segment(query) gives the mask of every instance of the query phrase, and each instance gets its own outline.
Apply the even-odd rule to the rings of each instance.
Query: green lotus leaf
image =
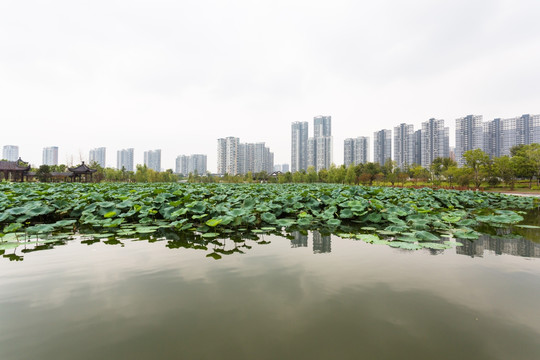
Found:
[[[359,240],[361,240],[368,243],[372,243],[375,241],[380,240],[378,236],[371,234],[356,234],[354,237]]]
[[[327,224],[330,226],[336,227],[340,225],[341,223],[342,222],[338,219],[331,219],[327,221]]]
[[[422,246],[418,244],[409,242],[395,241],[392,241],[388,242],[388,245],[395,248],[399,248],[409,250],[417,250],[422,248]]]
[[[223,219],[210,219],[206,221],[205,224],[210,227],[214,227],[218,225],[223,222]]]
[[[515,225],[515,226],[520,228],[535,229],[540,229],[540,226],[532,225]]]
[[[212,232],[208,232],[201,235],[201,236],[205,238],[214,238],[219,236],[219,233]]]
[[[422,243],[418,243],[424,248],[432,249],[437,250],[442,250],[451,248],[451,246],[447,244],[438,243],[424,242],[420,242]]]
[[[433,234],[426,231],[418,231],[414,234],[416,238],[427,241],[439,241],[440,239],[439,237]]]
[[[269,224],[273,224],[276,223],[276,216],[272,213],[266,212],[261,214],[261,219],[265,222]]]
[[[3,232],[6,233],[16,232],[19,229],[24,225],[20,223],[13,223],[5,227],[4,228]]]
[[[117,214],[117,212],[115,211],[111,211],[106,213],[102,216],[105,218],[111,218],[116,216]]]

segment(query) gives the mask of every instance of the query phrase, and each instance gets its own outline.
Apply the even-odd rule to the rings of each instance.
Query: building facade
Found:
[[[19,148],[18,146],[10,145],[4,145],[3,148],[2,159],[9,161],[17,161],[19,158]]]
[[[144,154],[144,163],[148,168],[153,170],[157,172],[161,172],[161,151],[162,150],[158,149],[157,150],[153,150],[145,151]]]
[[[414,141],[413,160],[412,164],[422,165],[422,150],[421,146],[422,140],[422,132],[419,128],[419,130],[415,131],[413,137]]]
[[[382,167],[387,161],[391,161],[392,151],[392,137],[391,130],[387,129],[383,129],[374,133],[374,163],[379,163]]]
[[[460,167],[466,165],[462,154],[469,150],[480,149],[484,149],[484,128],[482,120],[482,115],[469,115],[464,117],[456,119],[456,128],[455,132],[456,138],[455,155],[456,161]]]
[[[414,126],[411,124],[407,124],[403,123],[398,126],[394,127],[394,161],[396,162],[396,166],[403,170],[414,163],[415,155],[414,157],[415,149],[415,137]]]
[[[484,123],[483,124],[483,151],[487,153],[491,159],[502,156],[501,154],[502,146],[502,121],[499,117],[492,120]]]
[[[226,173],[230,175],[264,172],[272,173],[274,166],[274,155],[264,142],[258,143],[240,143],[239,138],[230,137],[223,139],[218,139],[218,174],[222,175]]]
[[[134,172],[134,149],[132,148],[127,148],[129,149],[125,149],[119,150],[117,152],[117,169],[120,170],[124,169],[126,171]]]
[[[43,148],[42,164],[46,165],[58,165],[58,147],[54,146],[53,147],[49,147]]]
[[[526,145],[534,143],[540,143],[540,115],[534,115],[526,114],[519,117],[511,118],[502,120],[501,131],[501,156],[506,155],[510,155],[511,148],[517,145],[524,144]]]
[[[176,163],[175,172],[184,176],[188,176],[190,174],[203,175],[207,173],[207,156],[202,154],[193,154],[188,156],[184,155],[181,155],[176,158]]]
[[[94,162],[98,164],[103,168],[107,167],[106,166],[106,148],[104,147],[99,147],[101,148],[97,148],[90,150],[89,155],[89,163],[91,164]]]
[[[233,175],[239,174],[239,170],[238,166],[239,160],[239,138],[233,137],[227,137],[218,139],[218,164],[217,168],[218,174],[222,175],[226,174]]]
[[[293,122],[291,126],[291,171],[296,172],[302,170],[307,170],[308,154],[308,122]]]
[[[331,133],[331,116],[318,116],[314,118],[314,137],[308,139],[308,150],[307,148],[308,160],[307,165],[308,167],[313,166],[317,172],[323,169],[328,169],[333,161],[333,139]]]
[[[370,155],[369,149],[370,147],[370,139],[367,137],[359,137],[355,138],[349,138],[344,141],[344,165],[347,167],[351,165],[356,165],[366,163],[369,161]]]
[[[421,140],[421,166],[428,169],[435,158],[442,157],[449,157],[450,153],[449,140],[449,128],[444,126],[444,120],[431,118],[430,120],[422,123]]]

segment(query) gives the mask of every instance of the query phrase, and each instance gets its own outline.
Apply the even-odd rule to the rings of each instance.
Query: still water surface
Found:
[[[297,232],[294,239],[265,235],[270,244],[261,245],[247,240],[244,254],[235,253],[216,261],[200,250],[167,248],[168,241],[155,242],[124,240],[122,245],[110,245],[100,242],[89,245],[75,239],[51,250],[27,253],[22,262],[0,261],[0,359],[329,359],[540,359],[540,244],[524,240],[503,240],[484,237],[463,247],[442,251],[407,251],[336,237],[322,236],[316,232],[305,236]],[[228,248],[235,246],[229,239]]]

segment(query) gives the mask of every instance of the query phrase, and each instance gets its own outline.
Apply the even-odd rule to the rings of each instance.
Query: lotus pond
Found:
[[[490,193],[356,187],[331,185],[68,184],[0,184],[0,359],[184,358],[189,359],[366,359],[536,359],[540,353],[540,323],[537,316],[540,299],[540,215],[536,199]]]
[[[50,240],[65,239],[75,234],[85,234],[92,237],[129,237],[138,234],[172,234],[185,237],[208,239],[223,237],[242,238],[250,234],[270,233],[279,234],[299,230],[316,230],[326,233],[412,250],[424,248],[442,249],[460,244],[447,239],[477,239],[483,230],[488,232],[496,228],[531,227],[527,224],[520,224],[526,211],[535,207],[538,201],[530,197],[519,197],[500,194],[468,191],[464,192],[424,189],[379,188],[333,185],[296,185],[152,184],[17,184],[1,183],[0,188],[0,241],[3,248],[14,246],[33,237]]]

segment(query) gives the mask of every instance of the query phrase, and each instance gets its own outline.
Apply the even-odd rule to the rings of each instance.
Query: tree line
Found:
[[[194,173],[185,176],[174,174],[172,169],[158,172],[143,165],[137,165],[135,172],[122,169],[104,168],[93,162],[90,167],[97,170],[93,175],[94,181],[121,182],[175,182],[179,181],[211,183],[215,182],[236,183],[263,182],[286,183],[334,183],[370,185],[379,184],[401,185],[410,184],[424,185],[428,183],[436,186],[469,187],[472,183],[476,189],[484,184],[492,187],[501,183],[513,189],[519,179],[526,179],[531,189],[534,179],[540,186],[540,144],[529,145],[517,145],[511,149],[511,155],[492,158],[480,149],[466,151],[463,155],[464,166],[459,168],[455,161],[449,158],[436,158],[428,168],[413,164],[403,169],[399,168],[395,161],[387,160],[384,165],[371,162],[344,167],[332,164],[330,168],[317,171],[313,167],[297,172],[280,173],[273,175],[265,172],[236,175],[227,174],[223,175],[200,174]],[[67,171],[67,167],[63,165],[48,166],[43,164],[39,169],[35,169],[37,178],[41,181],[54,181],[51,174],[55,172],[60,173]]]

